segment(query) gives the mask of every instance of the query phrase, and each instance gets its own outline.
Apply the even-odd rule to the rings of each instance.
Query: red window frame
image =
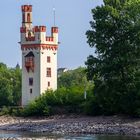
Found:
[[[50,63],[51,61],[51,57],[49,56],[47,56],[47,63]]]
[[[49,66],[47,69],[47,77],[51,77],[51,68]]]

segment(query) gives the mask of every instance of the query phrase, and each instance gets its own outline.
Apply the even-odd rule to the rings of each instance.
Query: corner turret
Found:
[[[54,44],[58,44],[58,27],[52,27],[51,29],[51,33],[53,38]]]

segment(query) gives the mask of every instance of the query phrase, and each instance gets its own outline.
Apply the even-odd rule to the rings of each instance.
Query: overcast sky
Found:
[[[94,54],[94,49],[91,49],[86,42],[87,41],[85,33],[90,27],[89,22],[91,19],[91,9],[98,5],[102,5],[102,0],[0,0],[0,42],[1,40],[0,49],[0,61],[6,64],[10,67],[14,67],[18,62],[21,66],[21,53],[20,46],[18,43],[20,40],[20,36],[21,16],[21,5],[28,4],[33,5],[33,25],[43,25],[47,26],[47,35],[50,35],[50,29],[53,25],[53,6],[56,10],[56,24],[59,28],[59,42],[62,42],[59,46],[58,53],[58,67],[65,67],[69,69],[76,68],[80,66],[84,66],[86,59],[89,54]]]

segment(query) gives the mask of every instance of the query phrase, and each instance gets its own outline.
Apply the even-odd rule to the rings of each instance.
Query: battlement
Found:
[[[32,42],[33,43],[41,43],[46,44],[44,43],[53,44],[58,44],[58,28],[56,27],[52,27],[51,30],[51,34],[52,32],[51,36],[46,36],[46,26],[35,26],[31,28],[23,27],[20,28],[21,37],[21,41],[22,39],[24,43]]]
[[[52,27],[51,30],[52,33],[58,33],[58,27]]]
[[[47,30],[46,26],[33,26],[32,23],[32,5],[24,5],[20,8],[22,8],[22,27],[20,28],[21,38],[21,43],[24,44],[29,44],[27,43],[32,44],[30,43],[37,44],[53,44],[57,45],[58,43],[58,27],[52,27],[51,30],[51,36],[46,36],[46,32]]]
[[[22,12],[32,12],[32,5],[23,5],[22,7],[21,5]]]
[[[35,26],[34,29],[35,32],[46,32],[46,26]]]
[[[53,41],[54,40],[53,37],[46,37],[46,41]]]

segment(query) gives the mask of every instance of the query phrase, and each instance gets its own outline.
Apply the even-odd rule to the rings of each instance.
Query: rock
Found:
[[[101,117],[103,116],[97,117],[79,117],[72,116],[69,118],[68,118],[64,115],[62,116],[56,116],[48,119],[46,118],[41,119],[41,118],[34,119],[30,118],[26,119],[22,118],[2,117],[0,117],[0,130],[24,131],[39,132],[46,132],[56,134],[78,133],[97,134],[112,134],[131,135],[140,135],[140,119],[138,119],[135,121],[130,121],[132,120],[128,118],[114,117]]]

